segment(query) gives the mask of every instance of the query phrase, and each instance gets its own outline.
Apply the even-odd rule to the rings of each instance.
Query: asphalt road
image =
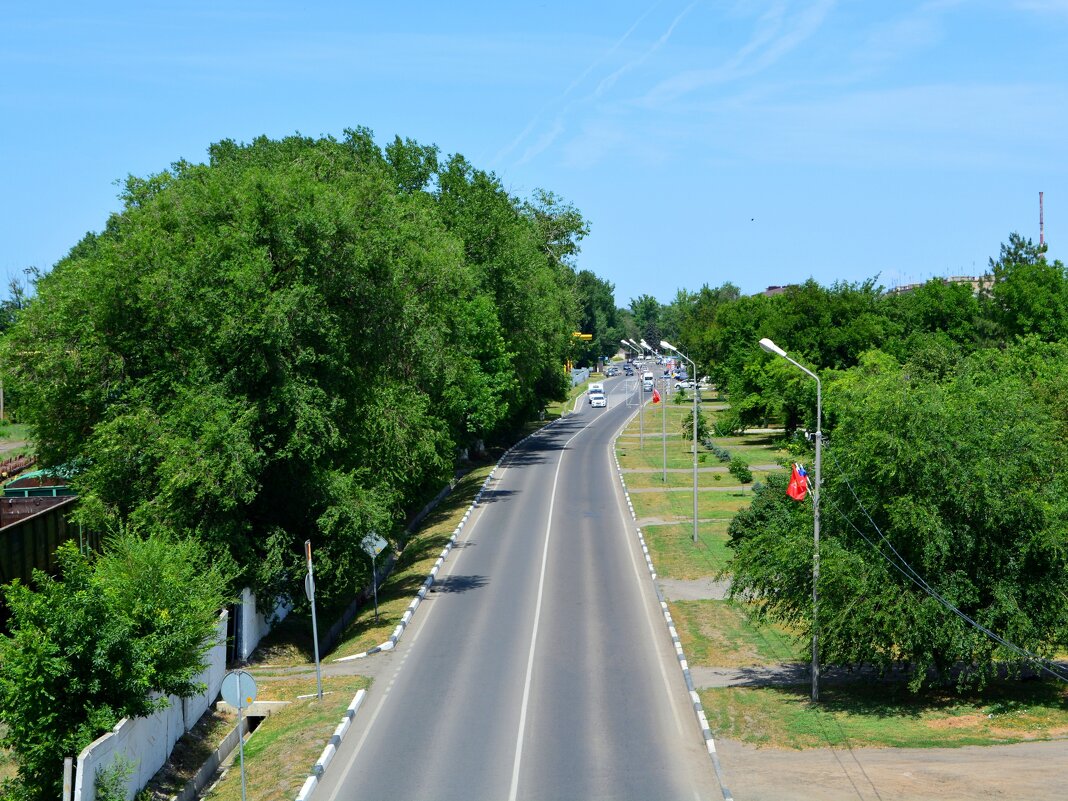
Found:
[[[650,580],[621,501],[610,451],[613,436],[635,407],[626,407],[623,380],[607,381],[608,409],[583,408],[524,443],[500,470],[405,635],[394,653],[369,658],[387,660],[352,728],[313,797],[315,801],[446,800],[661,799],[716,799],[722,797],[698,728]]]

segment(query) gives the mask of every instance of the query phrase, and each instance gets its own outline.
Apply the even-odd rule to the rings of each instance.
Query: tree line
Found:
[[[730,412],[716,424],[722,432],[772,424],[784,425],[794,457],[811,463],[813,443],[800,434],[816,430],[815,383],[790,364],[759,349],[758,340],[767,336],[821,376],[824,390],[820,608],[818,625],[812,615],[813,518],[811,500],[802,505],[786,497],[787,475],[772,476],[730,525],[732,596],[752,601],[754,613],[789,625],[805,643],[818,626],[823,661],[842,665],[905,666],[914,690],[932,682],[967,687],[981,685],[1006,668],[1065,673],[1047,661],[1068,647],[1068,412],[1068,275],[1062,262],[1047,260],[1044,249],[1014,233],[976,283],[934,280],[905,292],[886,292],[873,280],[822,286],[811,280],[774,295],[742,296],[732,284],[685,293],[646,320],[672,333],[730,400]]]

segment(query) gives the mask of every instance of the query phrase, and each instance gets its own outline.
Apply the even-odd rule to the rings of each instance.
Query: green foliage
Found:
[[[698,408],[697,417],[697,436],[694,447],[708,437],[709,433],[708,417]],[[693,441],[694,439],[694,417],[692,408],[683,418],[680,426],[680,430],[683,436]]]
[[[738,414],[731,409],[719,415],[713,424],[713,432],[715,437],[726,437],[738,435],[743,432],[745,427],[739,414]]]
[[[95,801],[126,801],[126,782],[133,770],[133,763],[119,754],[115,759],[111,766],[97,771],[94,784],[95,788]]]
[[[398,137],[381,150],[366,129],[354,129],[343,140],[296,137],[212,144],[208,164],[177,163],[161,174],[126,180],[123,208],[100,234],[90,234],[36,284],[36,294],[6,337],[4,356],[22,393],[19,402],[45,464],[78,463],[79,521],[102,531],[124,526],[203,540],[217,559],[230,560],[255,590],[298,597],[302,542],[311,538],[320,562],[320,594],[326,603],[367,582],[370,561],[355,544],[371,529],[399,536],[404,515],[450,478],[457,453],[473,441],[503,438],[567,390],[562,367],[580,318],[577,284],[590,287],[595,318],[612,288],[589,274],[578,281],[571,266],[587,227],[576,209],[544,191],[525,204],[509,196],[494,177],[455,157]]]
[[[19,765],[19,779],[28,799],[55,798],[60,790],[61,771],[57,767],[57,755],[75,755],[124,716],[143,716],[167,705],[167,695],[191,696],[201,689],[196,680],[216,630],[219,609],[227,600],[225,589],[229,578],[208,556],[206,549],[195,539],[179,540],[157,535],[144,538],[128,530],[112,536],[105,553],[90,560],[70,541],[56,551],[62,575],[58,580],[35,570],[35,589],[15,581],[3,590],[11,613],[10,634],[0,638],[0,717],[7,728],[1,744],[11,749]]]
[[[725,463],[731,463],[733,458],[729,450],[721,446],[717,445],[709,439],[706,439],[704,443],[705,447],[712,451],[719,461]]]
[[[746,461],[740,457],[735,457],[730,461],[729,468],[729,473],[736,478],[743,484],[751,483],[753,480],[753,475]]]
[[[1068,347],[1029,340],[1005,351],[984,351],[962,359],[923,360],[921,365],[899,365],[892,359],[870,357],[829,386],[826,400],[835,423],[832,445],[825,454],[821,550],[821,649],[825,662],[840,664],[872,663],[884,668],[901,661],[913,667],[913,688],[923,686],[930,670],[941,681],[951,680],[954,667],[964,666],[958,684],[981,684],[993,674],[995,662],[1017,658],[941,606],[890,565],[890,546],[942,595],[976,621],[1014,643],[1049,658],[1068,643],[1068,553],[1063,532],[1068,521],[1068,442],[1063,405],[1055,399],[1068,382]],[[765,614],[803,629],[811,628],[812,508],[785,497],[786,476],[772,476],[749,508],[730,524],[735,595],[760,600]],[[883,541],[860,509],[861,502],[886,537]]]

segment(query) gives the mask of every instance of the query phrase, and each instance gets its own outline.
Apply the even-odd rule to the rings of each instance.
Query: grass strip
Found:
[[[902,683],[871,681],[821,687],[819,704],[811,703],[809,686],[762,688],[717,688],[698,691],[713,731],[720,736],[760,746],[796,749],[828,747],[892,747],[911,748],[985,746],[1068,737],[1068,689],[1062,684],[1042,681],[1001,682],[987,686],[980,694],[961,696],[937,689],[914,696]]]
[[[628,489],[666,488],[690,488],[693,484],[692,472],[667,473],[665,484],[662,471],[644,472],[626,473],[624,476]],[[741,488],[751,489],[752,482],[744,484],[728,472],[725,466],[721,469],[715,468],[718,472],[698,472],[698,489]],[[752,471],[754,481],[764,482],[771,471]]]
[[[258,679],[259,700],[289,700],[290,704],[266,718],[245,743],[245,757],[248,801],[293,801],[356,692],[369,686],[369,680],[359,676],[323,677],[324,697],[321,702],[316,698],[296,699],[297,695],[315,692],[315,676],[280,680]],[[241,794],[240,771],[236,760],[225,776],[205,798],[215,801],[239,801]]]
[[[656,518],[665,520],[693,518],[693,492],[666,492],[664,493],[635,493],[630,496],[637,518]],[[716,518],[728,520],[740,510],[748,506],[752,498],[752,490],[740,489],[736,491],[725,492],[713,491],[698,492],[698,519]]]
[[[698,543],[692,541],[693,524],[643,525],[642,530],[658,575],[665,578],[693,580],[714,576],[726,567],[732,554],[726,546],[728,538],[726,531],[728,520],[698,523]]]
[[[780,664],[796,660],[803,649],[800,642],[781,626],[755,622],[741,603],[724,600],[675,601],[669,604],[684,650],[691,665],[714,667],[745,667]]]

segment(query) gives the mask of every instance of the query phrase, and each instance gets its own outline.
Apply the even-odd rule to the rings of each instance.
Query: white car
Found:
[[[589,394],[589,400],[591,408],[607,408],[607,396],[602,392],[594,392]]]
[[[694,389],[696,386],[695,382],[690,380],[679,380],[675,385],[675,389]]]

